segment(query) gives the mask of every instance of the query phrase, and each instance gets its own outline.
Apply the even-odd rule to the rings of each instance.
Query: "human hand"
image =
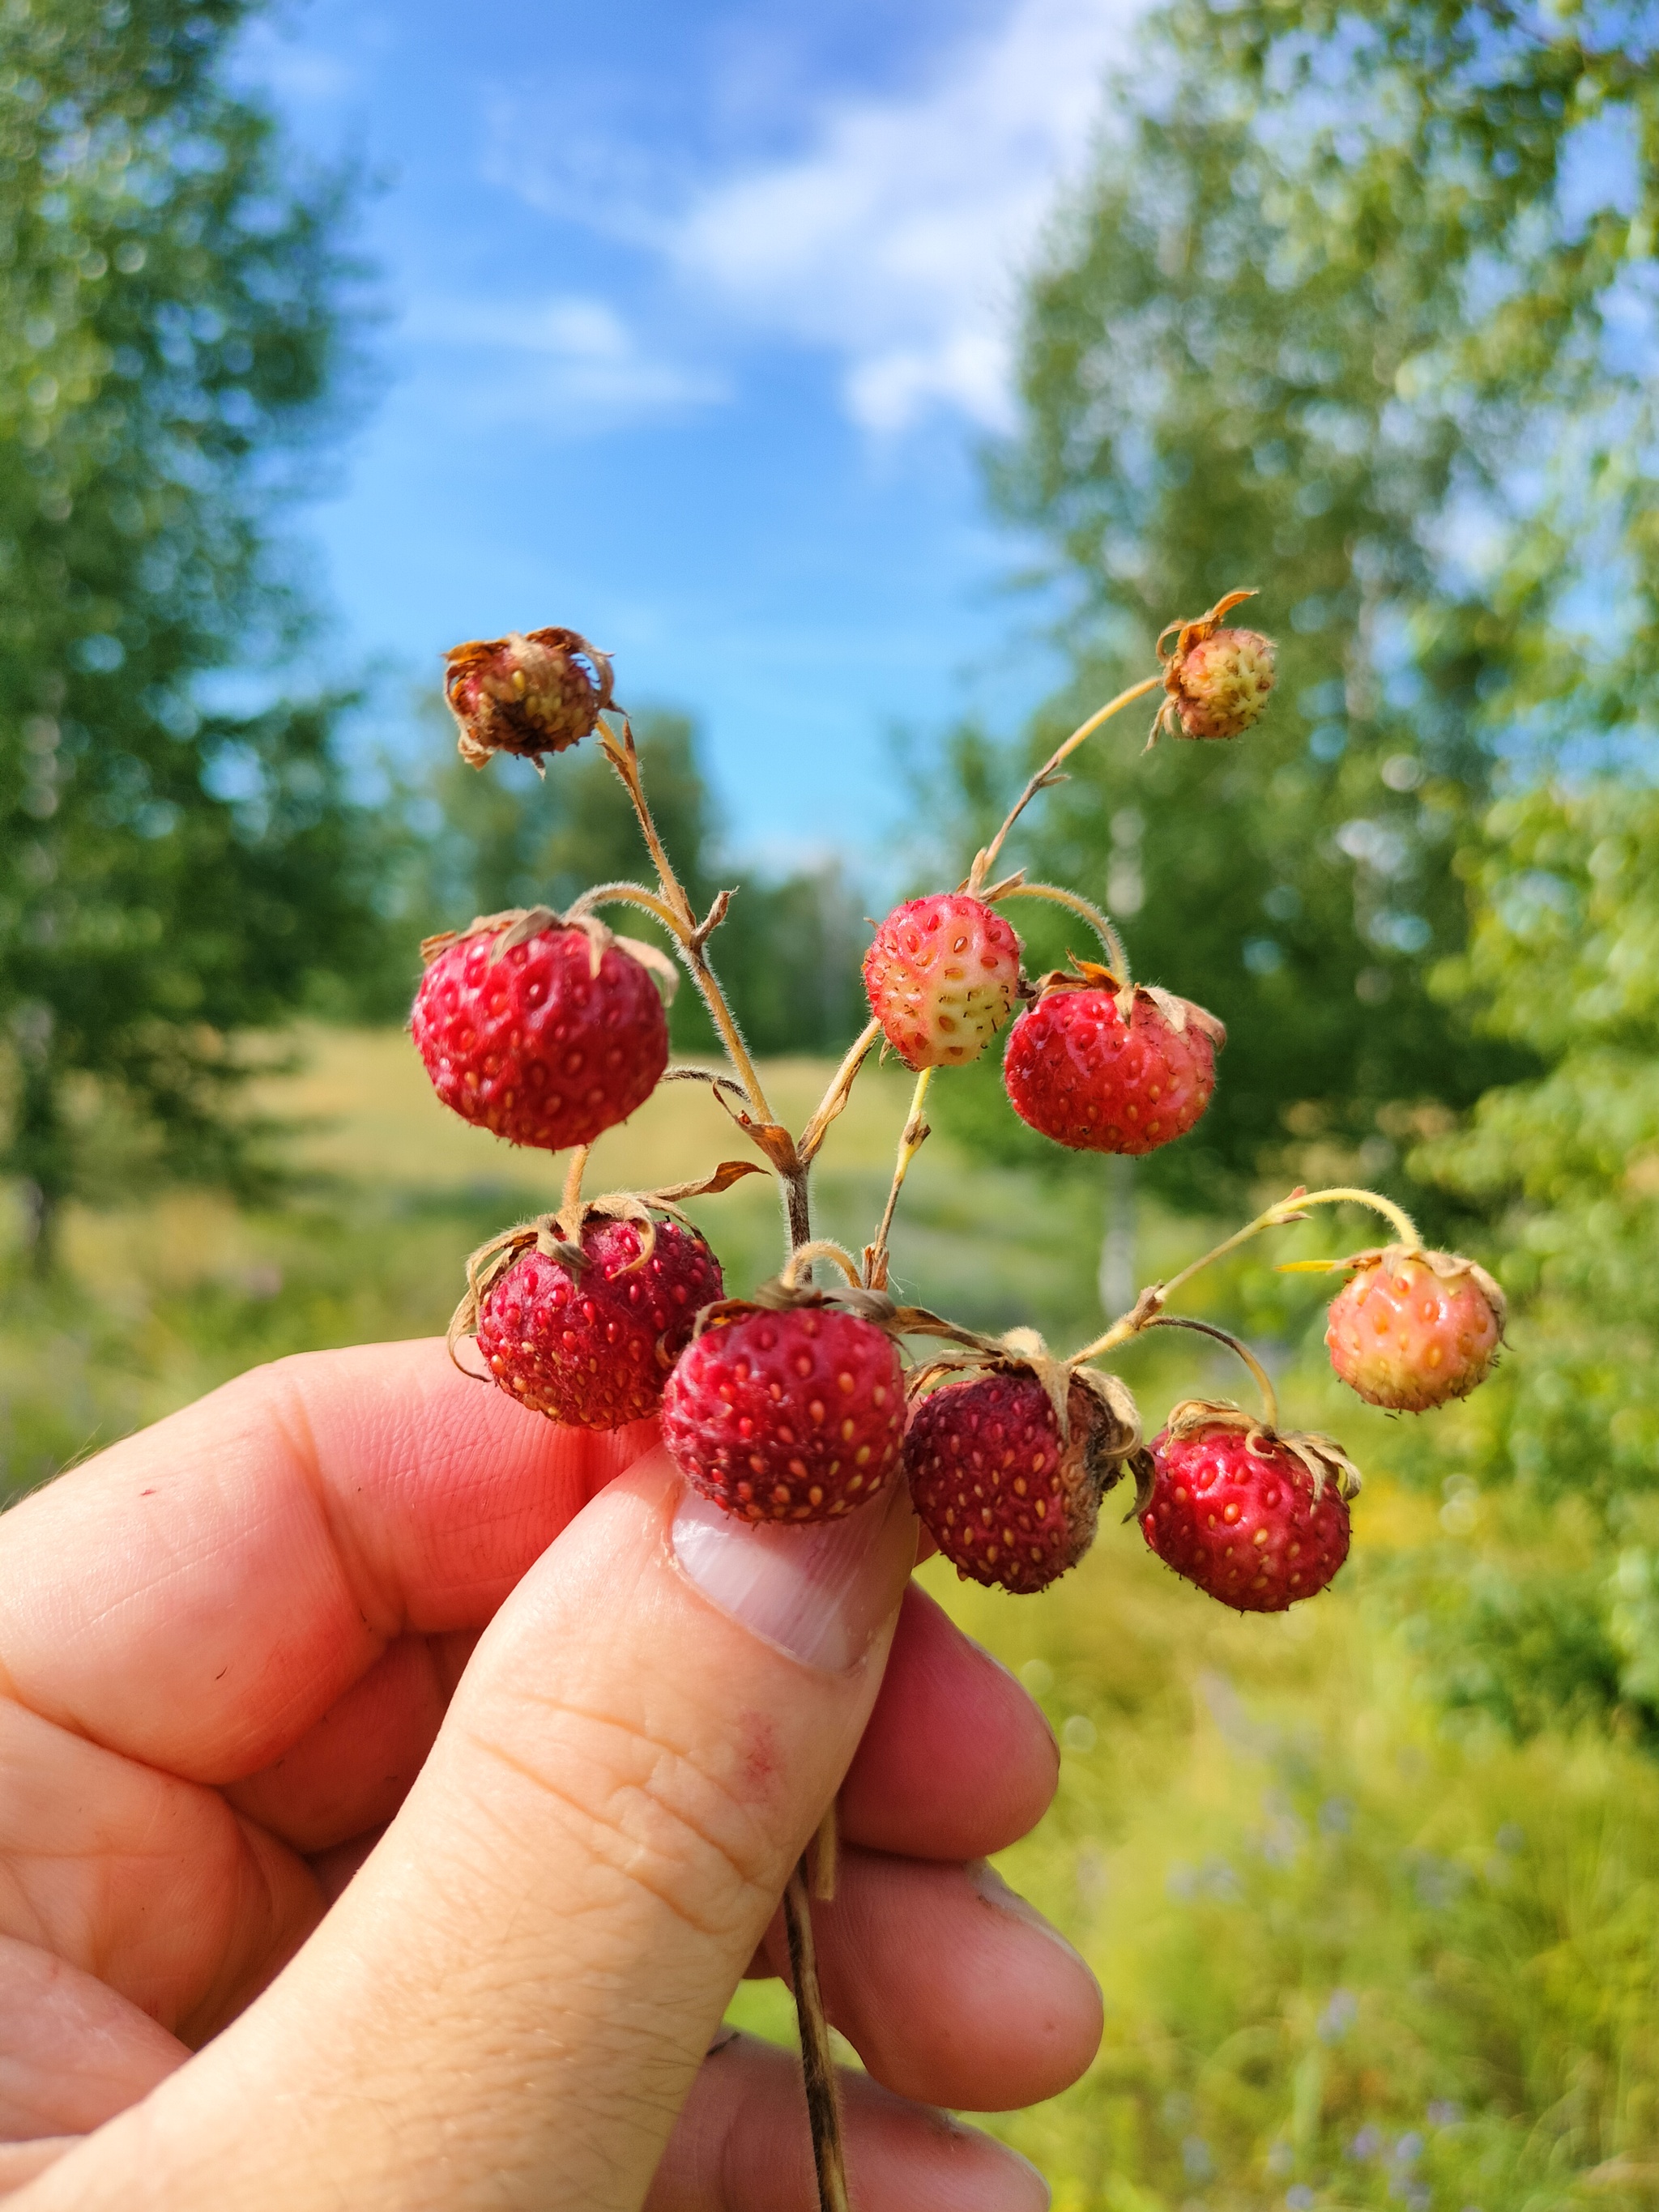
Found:
[[[0,1518],[0,2188],[11,2207],[295,2212],[327,2206],[640,2208],[653,2212],[808,2212],[815,2201],[800,2087],[787,2056],[719,2029],[738,1979],[781,1963],[775,1912],[786,1877],[843,1776],[838,1898],[815,1911],[826,2007],[870,2069],[845,2081],[848,2161],[860,2212],[1024,2212],[1045,2194],[1024,2162],[927,2107],[1007,2108],[1053,2094],[1086,2066],[1099,2037],[1099,1995],[1081,1961],[975,1861],[1027,1830],[1053,1793],[1054,1743],[1024,1693],[908,1581],[916,1534],[902,1500],[819,1530],[750,1531],[689,1498],[648,1425],[609,1436],[556,1429],[457,1376],[435,1343],[297,1358],[252,1375],[88,1463]]]

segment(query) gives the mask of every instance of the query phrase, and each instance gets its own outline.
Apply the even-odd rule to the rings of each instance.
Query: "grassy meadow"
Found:
[[[1426,1487],[1422,1436],[1335,1397],[1316,1360],[1318,1290],[1251,1262],[1217,1279],[1193,1309],[1244,1323],[1277,1370],[1293,1425],[1339,1427],[1370,1478],[1357,1510],[1355,1558],[1334,1595],[1278,1620],[1237,1619],[1174,1581],[1110,1511],[1095,1553],[1044,1599],[1018,1601],[962,1585],[936,1560],[927,1584],[1042,1700],[1063,1747],[1059,1802],[1004,1868],[1086,1954],[1106,1989],[1107,2033],[1088,2077],[1048,2107],[991,2122],[1050,2174],[1060,2212],[1233,2212],[1238,2207],[1403,2206],[1410,2212],[1638,2206],[1659,2199],[1659,1768],[1635,1747],[1595,1735],[1515,1745],[1439,1717],[1421,1692],[1396,1593],[1418,1559],[1445,1571],[1529,1536],[1458,1475],[1459,1411],[1438,1418]],[[15,1491],[262,1359],[299,1349],[442,1329],[474,1243],[557,1199],[557,1164],[514,1152],[444,1115],[400,1034],[315,1030],[300,1073],[270,1081],[259,1104],[291,1122],[292,1190],[263,1211],[183,1193],[70,1217],[60,1280],[40,1290],[9,1247],[0,1282],[0,1481]],[[1034,1322],[1060,1348],[1095,1330],[1101,1179],[968,1170],[936,1139],[914,1170],[895,1243],[896,1279],[907,1292],[987,1328]],[[818,1231],[861,1244],[878,1212],[909,1088],[901,1072],[868,1072],[825,1149],[815,1198]],[[669,1183],[742,1152],[732,1123],[702,1085],[671,1086],[597,1149],[589,1189]],[[775,1268],[781,1232],[770,1187],[758,1176],[695,1207],[738,1289]],[[1152,1426],[1175,1396],[1241,1389],[1208,1346],[1163,1338],[1124,1363]],[[1152,1218],[1141,1223],[1141,1278],[1168,1272],[1207,1242],[1202,1224]],[[799,1127],[826,1072],[798,1061],[766,1071],[781,1117]],[[741,1992],[734,2014],[767,2033],[787,2033],[787,2000],[763,1984]],[[1273,1254],[1335,1249],[1313,1224]],[[1415,1480],[1391,1481],[1390,1464],[1409,1448]]]

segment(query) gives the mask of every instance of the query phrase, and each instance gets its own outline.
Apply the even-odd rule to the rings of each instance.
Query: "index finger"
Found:
[[[319,1718],[399,1634],[482,1627],[534,1559],[599,1489],[655,1442],[653,1422],[609,1432],[562,1429],[455,1370],[438,1339],[298,1356],[256,1370],[66,1474],[0,1518],[0,1687],[46,1717],[109,1747],[195,1781],[220,1784],[264,1767]]]

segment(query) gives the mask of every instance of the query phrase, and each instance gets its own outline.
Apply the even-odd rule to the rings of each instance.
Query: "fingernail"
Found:
[[[686,1486],[676,1513],[670,1537],[676,1564],[691,1583],[726,1615],[808,1666],[841,1672],[861,1659],[877,1633],[896,1612],[915,1553],[915,1523],[902,1485],[884,1506],[873,1504],[840,1521],[805,1527],[742,1522]]]
[[[969,1862],[964,1869],[973,1887],[985,1902],[1008,1916],[1048,1937],[1085,1968],[1093,1979],[1092,1971],[1074,1947],[1026,1899],[1010,1887],[986,1861]]]

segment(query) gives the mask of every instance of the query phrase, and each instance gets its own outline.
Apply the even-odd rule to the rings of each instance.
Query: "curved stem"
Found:
[[[623,903],[631,904],[650,913],[667,929],[678,945],[683,945],[688,933],[685,925],[667,902],[648,891],[645,887],[623,880],[595,886],[582,894],[568,910],[567,919],[573,919],[606,905]]]
[[[1157,1316],[1144,1324],[1147,1328],[1164,1328],[1188,1330],[1204,1334],[1229,1346],[1252,1372],[1262,1400],[1265,1430],[1277,1433],[1279,1423],[1279,1409],[1275,1389],[1265,1369],[1241,1340],[1219,1327],[1190,1317]]]
[[[1409,1250],[1421,1249],[1421,1237],[1412,1218],[1394,1202],[1370,1190],[1354,1187],[1330,1187],[1311,1194],[1304,1195],[1297,1201],[1298,1208],[1344,1202],[1365,1206],[1388,1220],[1395,1231],[1399,1241]]]
[[[1017,819],[1037,793],[1049,781],[1063,761],[1112,715],[1164,683],[1162,671],[1117,695],[1078,726],[1031,778],[989,845],[978,853],[963,888],[974,893],[983,884]]]
[[[1121,990],[1127,991],[1133,987],[1127,955],[1118,931],[1103,911],[1079,895],[1058,886],[1021,882],[1012,884],[996,892],[997,904],[1007,898],[1023,896],[1040,899],[1065,907],[1083,917],[1100,939],[1108,954],[1109,963]]]
[[[799,1285],[803,1270],[809,1271],[814,1260],[821,1256],[832,1260],[852,1286],[860,1287],[860,1279],[856,1263],[844,1248],[832,1239],[807,1239],[793,1249],[780,1278],[786,1286],[793,1289]]]
[[[887,1274],[887,1245],[899,1195],[911,1164],[931,1131],[921,1117],[925,1099],[934,1071],[931,1065],[919,1072],[908,1119],[900,1137],[891,1186],[876,1237],[866,1256],[866,1279],[869,1288],[885,1288]]]
[[[1202,1271],[1267,1229],[1285,1225],[1304,1217],[1308,1209],[1322,1205],[1348,1202],[1367,1206],[1386,1218],[1408,1249],[1420,1249],[1420,1237],[1414,1224],[1403,1210],[1378,1194],[1355,1187],[1331,1187],[1315,1193],[1293,1192],[1162,1284],[1148,1286],[1131,1310],[1118,1318],[1103,1335],[1073,1357],[1077,1363],[1102,1356],[1147,1328],[1173,1292]]]

